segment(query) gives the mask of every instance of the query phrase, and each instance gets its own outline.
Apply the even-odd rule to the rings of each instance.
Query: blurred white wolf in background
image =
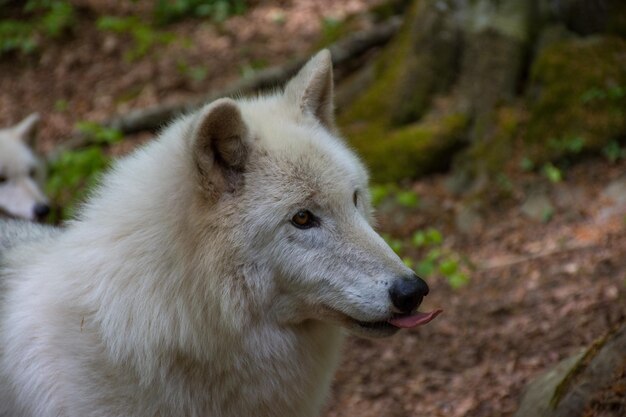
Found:
[[[365,167],[335,134],[332,103],[333,93],[332,66],[328,50],[317,54],[280,93],[251,99],[220,99],[170,125],[154,142],[118,162],[77,218],[63,231],[10,221],[0,226],[2,300],[0,316],[0,416],[137,416],[290,417],[315,416],[320,412],[338,357],[342,327],[359,336],[379,337],[428,322],[439,312],[421,313],[415,311],[429,287],[405,266],[370,225],[370,201]]]
[[[45,217],[49,211],[48,200],[40,189],[38,182],[42,175],[42,166],[29,147],[29,142],[33,139],[35,130],[39,120],[38,114],[34,113],[29,116],[16,125],[9,128],[0,129],[0,214],[31,220],[36,220]]]

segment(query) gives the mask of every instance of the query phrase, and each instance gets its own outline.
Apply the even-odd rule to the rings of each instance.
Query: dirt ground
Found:
[[[493,200],[482,206],[476,229],[471,233],[461,233],[455,226],[455,216],[461,208],[460,201],[447,191],[445,176],[430,177],[411,185],[423,200],[416,209],[387,208],[379,214],[381,231],[408,238],[419,227],[434,226],[443,232],[446,247],[468,257],[474,266],[468,286],[453,291],[443,278],[429,278],[431,290],[423,309],[443,308],[445,312],[428,326],[403,332],[390,339],[376,341],[348,338],[325,416],[393,417],[410,416],[504,417],[513,415],[526,383],[546,369],[579,350],[615,326],[626,321],[626,189],[626,162],[611,164],[600,158],[589,158],[568,169],[564,182],[553,184],[538,175],[514,179],[513,197]],[[339,18],[366,10],[375,0],[323,1],[290,0],[258,1],[245,15],[233,17],[220,26],[198,21],[186,21],[166,27],[180,39],[158,47],[145,57],[131,62],[123,57],[131,46],[128,38],[99,31],[94,24],[97,15],[147,13],[147,1],[78,0],[80,19],[71,36],[59,41],[47,42],[39,55],[0,58],[0,125],[8,125],[37,110],[43,115],[38,150],[48,151],[65,138],[78,120],[103,120],[132,109],[181,100],[234,80],[260,62],[271,65],[308,54],[320,38],[323,17]],[[538,188],[555,203],[554,217],[548,222],[533,220],[521,214],[520,206]],[[205,68],[203,77],[191,77],[183,68]]]
[[[16,122],[31,112],[39,111],[43,118],[39,150],[46,152],[70,134],[75,123],[82,120],[101,121],[134,109],[183,100],[225,85],[260,68],[281,64],[291,59],[308,56],[323,37],[322,30],[324,20],[338,20],[359,15],[378,0],[353,0],[337,2],[332,0],[294,0],[248,1],[254,5],[244,15],[234,16],[219,25],[198,19],[186,20],[157,29],[157,33],[166,32],[176,37],[168,43],[154,43],[146,56],[130,60],[127,54],[135,49],[132,35],[111,33],[97,29],[97,18],[108,15],[119,17],[140,16],[149,22],[152,0],[75,0],[77,22],[66,36],[56,41],[42,41],[41,52],[25,57],[8,56],[0,58],[0,126]],[[365,16],[354,23],[354,28],[366,28],[372,20]]]
[[[417,208],[412,215],[419,225],[437,225],[448,238],[445,242],[457,251],[468,256],[475,265],[469,285],[459,290],[452,290],[442,278],[429,280],[432,291],[425,301],[424,310],[443,308],[445,312],[427,326],[402,333],[391,339],[376,341],[349,339],[333,391],[332,404],[326,416],[397,417],[409,416],[484,417],[512,416],[515,411],[526,383],[559,361],[575,353],[626,319],[626,197],[619,202],[609,198],[608,184],[626,183],[626,163],[610,166],[601,159],[585,161],[570,170],[564,183],[548,186],[546,192],[557,204],[555,217],[548,223],[531,220],[520,213],[520,202],[514,199],[503,205],[495,204],[486,208],[483,231],[464,236],[454,229],[452,220],[459,203],[446,193],[443,176],[418,182],[414,186],[427,201],[431,209]],[[400,226],[390,226],[398,212],[381,216],[382,230],[399,235],[407,232]],[[527,187],[536,188],[541,179],[530,179]]]

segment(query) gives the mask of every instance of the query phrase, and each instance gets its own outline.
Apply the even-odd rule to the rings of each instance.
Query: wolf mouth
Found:
[[[387,321],[367,322],[360,321],[356,320],[353,321],[359,326],[359,327],[370,330],[388,330],[397,329],[397,328]]]
[[[368,322],[354,320],[359,326],[368,329],[380,329],[403,328],[411,328],[427,324],[439,315],[443,311],[439,309],[426,313],[419,312],[404,314],[393,314],[389,319],[380,321]]]

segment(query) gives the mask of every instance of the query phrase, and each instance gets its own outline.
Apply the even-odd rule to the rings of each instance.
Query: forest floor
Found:
[[[431,291],[423,306],[424,311],[442,307],[445,311],[429,325],[404,332],[388,340],[374,341],[350,338],[334,387],[332,404],[327,416],[396,417],[406,416],[455,417],[503,417],[513,415],[527,382],[563,359],[577,353],[626,319],[626,163],[611,165],[601,159],[589,159],[568,170],[566,180],[556,185],[537,177],[514,181],[521,195],[533,193],[538,189],[554,202],[555,213],[549,222],[533,220],[522,214],[523,199],[513,198],[484,205],[481,229],[467,235],[456,230],[454,219],[461,203],[446,191],[444,176],[417,181],[413,186],[423,200],[416,209],[393,208],[379,215],[382,231],[403,237],[415,228],[436,226],[446,237],[445,245],[469,258],[474,265],[469,284],[454,291],[443,278],[429,280]],[[409,230],[396,221],[411,218]]]
[[[420,196],[420,204],[413,208],[384,204],[379,212],[380,231],[407,240],[418,228],[435,227],[445,235],[444,248],[467,257],[472,266],[468,285],[454,290],[443,277],[429,278],[430,292],[423,309],[443,308],[445,312],[429,325],[382,340],[348,339],[325,416],[394,417],[406,416],[453,417],[512,417],[526,384],[538,374],[581,349],[626,319],[626,161],[611,164],[600,158],[586,158],[569,168],[561,182],[553,183],[541,175],[527,174],[511,180],[509,197],[484,200],[473,221],[471,233],[459,231],[454,220],[463,208],[461,200],[448,191],[445,175],[430,177],[408,185]],[[108,14],[127,15],[147,13],[149,1],[128,2],[78,0],[80,18],[67,40],[43,43],[42,51],[27,57],[0,57],[0,126],[6,126],[37,110],[43,115],[37,149],[46,153],[70,134],[75,123],[82,120],[101,121],[135,108],[183,100],[227,83],[262,66],[279,64],[290,58],[306,56],[323,37],[325,19],[337,19],[365,11],[375,0],[260,1],[243,16],[234,16],[219,26],[189,19],[165,28],[176,35],[176,41],[155,45],[146,56],[130,61],[126,53],[134,47],[132,37],[100,31],[95,25],[96,16]],[[537,193],[552,202],[549,219],[530,219],[520,207]],[[128,139],[123,153],[140,141]],[[363,28],[372,22],[363,17]]]

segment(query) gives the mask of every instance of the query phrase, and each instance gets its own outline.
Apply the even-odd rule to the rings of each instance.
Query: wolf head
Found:
[[[30,142],[34,136],[34,132],[39,119],[38,114],[32,114],[15,126],[0,130],[0,212],[4,212],[10,216],[34,220],[44,217],[49,211],[47,199],[39,188],[38,181],[42,174],[42,166],[29,148]]]
[[[333,80],[330,54],[327,50],[317,53],[289,83],[281,94],[245,100],[220,99],[206,106],[194,119],[189,150],[204,210],[206,222],[198,222],[193,228],[203,234],[221,227],[229,228],[221,242],[229,251],[228,256],[241,264],[237,268],[257,278],[244,281],[257,288],[254,292],[266,294],[264,311],[280,322],[291,323],[319,320],[336,323],[361,336],[388,336],[402,327],[412,327],[430,321],[437,313],[417,313],[416,309],[428,291],[427,285],[408,268],[372,228],[372,212],[366,168],[337,135],[333,115]]]

